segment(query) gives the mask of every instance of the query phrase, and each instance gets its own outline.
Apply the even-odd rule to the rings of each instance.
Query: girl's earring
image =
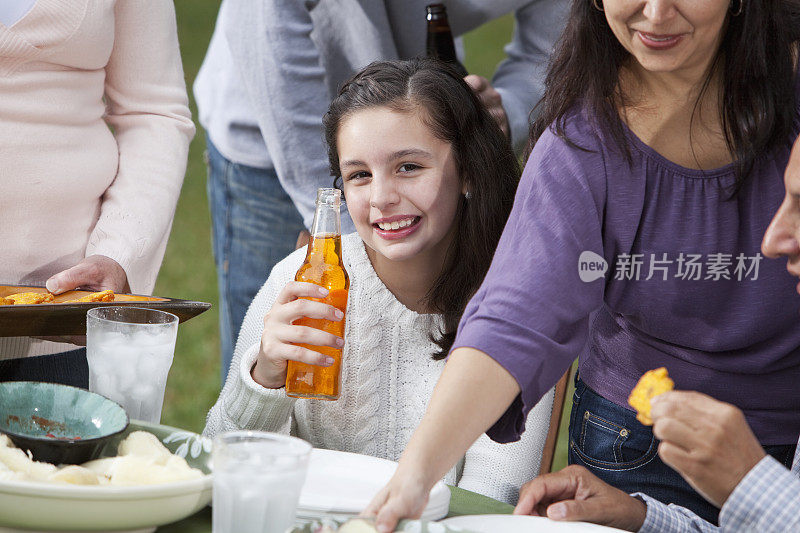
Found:
[[[605,11],[604,10],[602,5],[603,4],[597,1],[599,0],[591,0],[591,2],[594,8],[601,12]]]
[[[730,6],[731,16],[735,17],[741,15],[741,14],[743,10],[743,6],[744,0],[738,0],[738,9],[734,10],[733,8],[736,3],[736,0],[732,0]]]
[[[470,191],[466,191],[464,194],[464,196],[466,200],[470,200],[472,197],[472,193]]]

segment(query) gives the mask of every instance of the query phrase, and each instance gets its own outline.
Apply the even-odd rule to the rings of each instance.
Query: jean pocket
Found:
[[[595,394],[584,394],[584,400],[573,415],[570,433],[570,450],[574,458],[587,466],[607,470],[628,470],[647,464],[657,455],[657,441],[650,430],[632,419],[625,410]]]

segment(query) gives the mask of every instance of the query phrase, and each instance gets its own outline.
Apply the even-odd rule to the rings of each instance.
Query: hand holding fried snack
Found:
[[[659,455],[663,462],[679,473],[694,489],[715,506],[722,507],[730,495],[748,472],[765,457],[766,453],[750,428],[742,411],[733,405],[715,399],[695,391],[672,391],[664,394],[654,399],[651,415],[654,422],[653,433],[659,441]]]
[[[637,418],[643,425],[652,425],[653,422],[650,416],[651,408],[651,399],[660,394],[674,389],[674,384],[673,380],[669,378],[666,368],[662,367],[657,369],[651,370],[643,374],[629,396],[628,401],[629,405],[637,410]]]

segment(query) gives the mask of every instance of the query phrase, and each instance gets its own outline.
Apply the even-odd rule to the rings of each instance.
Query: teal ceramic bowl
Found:
[[[55,464],[78,464],[96,458],[107,440],[125,430],[129,423],[128,416],[120,405],[100,395],[81,388],[49,383],[25,381],[0,382],[0,432],[5,433],[19,449],[30,450],[35,461],[43,461]]]

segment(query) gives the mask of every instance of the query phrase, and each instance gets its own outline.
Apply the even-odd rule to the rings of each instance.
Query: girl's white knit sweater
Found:
[[[408,309],[393,296],[374,271],[360,238],[354,233],[343,237],[342,254],[351,282],[347,307],[341,396],[337,401],[297,400],[287,397],[282,389],[267,389],[254,382],[250,373],[256,359],[263,330],[263,318],[284,286],[293,279],[305,256],[305,249],[296,251],[276,265],[250,306],[241,329],[227,381],[219,398],[209,413],[204,434],[208,436],[233,429],[254,429],[290,433],[306,440],[316,447],[359,453],[397,461],[423,415],[445,362],[431,359],[436,347],[429,337],[430,330],[440,324],[440,315],[419,314]],[[551,390],[531,412],[521,442],[499,445],[483,434],[444,478],[445,482],[510,503],[516,503],[520,487],[538,473],[554,397]]]

